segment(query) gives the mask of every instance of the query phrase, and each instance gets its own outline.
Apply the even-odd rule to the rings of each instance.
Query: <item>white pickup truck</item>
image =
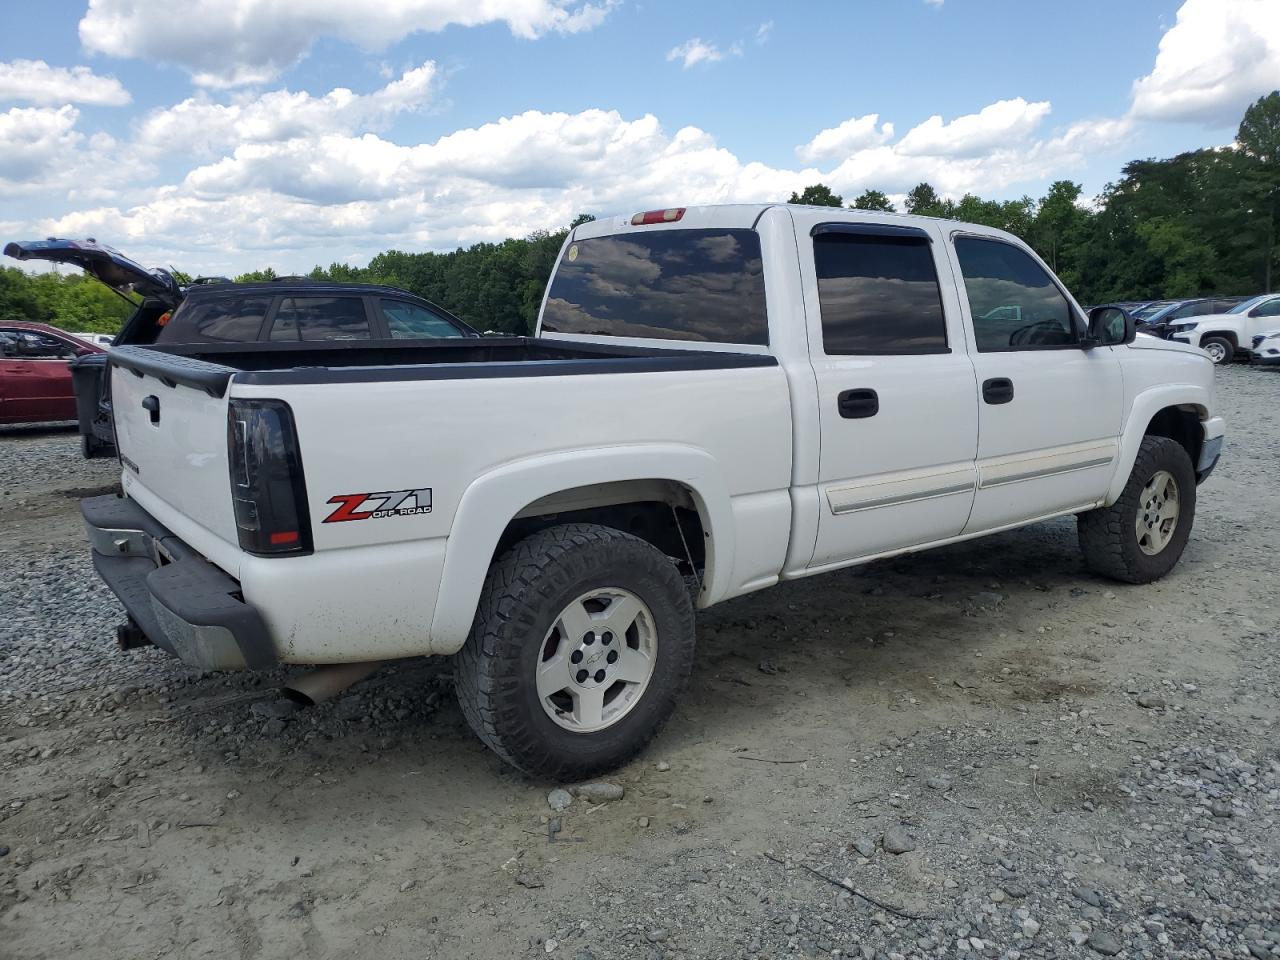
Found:
[[[1086,316],[1041,261],[1012,235],[949,221],[783,204],[677,208],[581,224],[566,238],[542,306],[537,337],[405,343],[118,347],[109,352],[124,495],[84,501],[95,566],[129,611],[122,638],[153,643],[203,669],[346,663],[451,654],[462,711],[483,740],[519,769],[554,778],[588,777],[637,753],[670,714],[693,664],[694,610],[792,579],[1076,513],[1085,562],[1099,574],[1137,584],[1162,576],[1178,562],[1193,523],[1197,485],[1216,465],[1223,437],[1209,358],[1191,347],[1135,335],[1132,319],[1113,307]]]

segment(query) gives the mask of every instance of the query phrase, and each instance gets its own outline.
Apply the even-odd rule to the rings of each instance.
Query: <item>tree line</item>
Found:
[[[967,194],[956,200],[941,197],[929,183],[920,183],[905,196],[905,212],[988,225],[1013,233],[1032,245],[1082,303],[1271,292],[1276,270],[1280,227],[1280,92],[1272,92],[1247,108],[1233,145],[1189,151],[1171,158],[1132,160],[1090,205],[1081,205],[1082,186],[1064,179],[1053,183],[1043,197],[998,201]],[[400,287],[448,308],[478,329],[520,333],[532,332],[547,279],[568,229],[593,217],[583,214],[566,228],[440,253],[382,252],[362,268],[336,263],[310,271],[312,279],[386,284]],[[35,319],[73,330],[113,332],[128,317],[131,307],[104,287],[80,275],[36,274],[0,268],[0,319]],[[844,199],[822,183],[792,194],[790,202],[844,207]],[[886,193],[868,188],[849,205],[857,209],[895,211]],[[270,267],[237,276],[241,282],[277,277]]]

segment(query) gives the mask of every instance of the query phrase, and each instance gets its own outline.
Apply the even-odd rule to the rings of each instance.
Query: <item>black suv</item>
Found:
[[[95,241],[52,240],[7,244],[5,254],[20,259],[39,259],[76,264],[115,290],[141,293],[143,300],[112,345],[164,343],[295,343],[304,341],[433,339],[479,337],[479,333],[444,309],[398,288],[378,285],[328,282],[292,277],[263,282],[237,283],[219,278],[197,281],[183,289],[166,270],[149,270]],[[90,458],[115,456],[106,354],[83,357],[71,364],[84,455]]]

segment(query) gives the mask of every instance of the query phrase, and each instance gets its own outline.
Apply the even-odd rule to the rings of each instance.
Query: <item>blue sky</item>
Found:
[[[492,0],[483,16],[471,0],[384,0],[376,6],[297,0],[282,14],[267,0],[203,0],[183,5],[147,0],[38,4],[4,1],[0,44],[0,236],[93,234],[139,258],[208,273],[269,264],[291,271],[334,260],[360,263],[382,248],[438,249],[561,225],[580,210],[601,214],[686,202],[778,199],[819,178],[851,199],[868,186],[898,195],[923,178],[948,195],[1037,196],[1054,179],[1070,178],[1096,195],[1126,160],[1230,142],[1244,105],[1280,85],[1280,4],[1272,0],[1077,0],[1071,4],[1002,0],[852,0],[820,3]]]

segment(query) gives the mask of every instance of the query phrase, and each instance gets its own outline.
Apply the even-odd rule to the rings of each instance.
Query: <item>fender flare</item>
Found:
[[[1124,489],[1137,458],[1138,450],[1148,426],[1159,411],[1169,407],[1195,407],[1202,422],[1207,418],[1213,400],[1211,390],[1203,386],[1187,383],[1173,383],[1150,388],[1137,395],[1132,403],[1120,441],[1115,470],[1103,506],[1111,506],[1118,500]]]
[[[704,605],[727,594],[734,553],[734,525],[729,488],[715,459],[703,449],[679,444],[637,444],[542,455],[502,464],[473,481],[462,494],[447,542],[443,572],[429,634],[432,653],[449,654],[460,649],[470,631],[484,580],[503,531],[522,509],[542,498],[568,489],[592,484],[634,480],[665,480],[682,484],[691,490],[707,535]]]

